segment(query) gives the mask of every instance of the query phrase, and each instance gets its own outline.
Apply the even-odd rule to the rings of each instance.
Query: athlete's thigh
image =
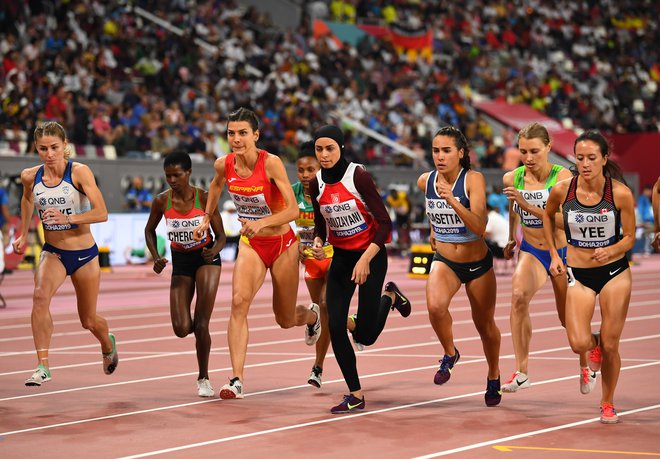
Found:
[[[532,297],[547,281],[548,275],[540,261],[533,255],[527,252],[519,251],[518,260],[512,279],[512,290],[527,297]]]
[[[263,284],[267,270],[263,262],[256,251],[246,244],[242,243],[235,263],[232,278],[232,309],[236,307],[236,300],[246,303],[246,312],[259,289]]]
[[[79,316],[82,318],[84,315],[95,316],[100,283],[100,267],[97,256],[92,259],[87,263],[79,268],[70,276],[76,292]]]
[[[176,315],[190,318],[190,307],[195,291],[195,282],[192,277],[184,275],[173,275],[171,279],[170,288],[170,308],[172,316]]]
[[[569,335],[577,333],[580,334],[590,333],[591,327],[591,322],[595,309],[596,297],[596,293],[576,280],[573,285],[568,287],[567,291],[566,308],[566,328]]]
[[[270,269],[273,286],[273,309],[277,312],[287,315],[295,313],[295,307],[298,291],[299,282],[298,255],[298,249],[295,243],[279,256]]]
[[[486,318],[494,316],[496,301],[496,280],[493,267],[483,275],[466,283],[466,291],[471,307],[473,317]]]
[[[40,260],[34,275],[35,287],[35,291],[38,291],[43,297],[51,298],[66,279],[66,269],[58,257],[50,252],[42,251],[40,256]]]
[[[326,277],[320,278],[306,279],[305,281],[308,291],[313,302],[318,303],[325,299],[325,289],[327,284],[326,280],[328,276],[324,276]]]
[[[623,329],[628,311],[631,293],[632,279],[630,268],[610,280],[602,289],[599,296],[599,300],[602,319],[601,326],[601,335],[611,339],[619,339]]]
[[[426,289],[427,305],[429,309],[434,308],[439,308],[442,310],[447,310],[452,299],[461,286],[461,281],[449,266],[440,261],[433,261],[426,285]]]
[[[210,318],[214,305],[218,288],[221,271],[221,266],[211,265],[201,266],[197,271],[195,280],[197,295],[195,314],[196,318],[200,314],[207,319]]]

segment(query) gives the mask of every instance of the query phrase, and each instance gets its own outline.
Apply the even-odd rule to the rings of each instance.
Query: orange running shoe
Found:
[[[589,351],[589,367],[592,371],[596,372],[601,369],[602,361],[602,357],[600,343],[600,331],[592,334],[597,342],[596,347]]]
[[[602,403],[601,408],[601,415],[600,419],[601,423],[608,424],[614,424],[619,422],[618,416],[613,404],[609,403]]]

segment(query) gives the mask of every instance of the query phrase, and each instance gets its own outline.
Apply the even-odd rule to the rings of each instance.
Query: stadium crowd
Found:
[[[352,159],[369,164],[423,165],[430,155],[430,137],[444,123],[460,126],[472,143],[474,159],[483,167],[502,167],[506,151],[515,141],[513,135],[494,140],[492,127],[473,109],[475,96],[524,103],[570,126],[614,132],[658,131],[660,66],[658,18],[660,6],[651,0],[520,1],[470,0],[465,2],[357,0],[301,3],[306,14],[297,30],[281,30],[267,14],[253,7],[245,8],[232,1],[77,0],[68,2],[28,0],[2,2],[0,45],[0,141],[25,140],[32,151],[30,134],[39,120],[57,120],[65,126],[75,144],[114,145],[119,156],[143,156],[145,151],[169,152],[179,149],[201,153],[211,159],[227,152],[225,115],[240,105],[254,108],[262,120],[260,146],[292,162],[302,141],[309,140],[313,129],[334,113],[343,113],[419,154],[417,160],[390,154],[390,149],[356,132],[346,138],[347,153]],[[433,31],[433,59],[410,61],[387,41],[372,38],[338,49],[329,37],[314,38],[310,13],[322,19],[349,22],[424,24]],[[133,7],[141,7],[183,31],[180,36],[138,15]],[[197,38],[211,45],[208,49],[196,45]]]

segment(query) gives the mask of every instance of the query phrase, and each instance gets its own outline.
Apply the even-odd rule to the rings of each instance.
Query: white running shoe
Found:
[[[322,383],[322,373],[323,369],[318,366],[314,366],[311,371],[310,375],[308,379],[308,384],[309,384],[317,388],[320,388]]]
[[[208,378],[205,378],[197,380],[198,396],[201,397],[214,397],[214,391],[212,387]]]
[[[531,382],[529,381],[529,377],[524,373],[519,371],[515,371],[512,376],[511,379],[501,386],[501,392],[513,393],[519,390],[531,387]]]
[[[43,383],[51,380],[51,375],[49,369],[40,364],[31,376],[25,382],[25,386],[41,386]]]
[[[224,400],[231,399],[240,399],[244,398],[243,389],[242,383],[238,377],[230,379],[230,382],[222,387],[219,393],[220,398]]]
[[[308,346],[314,345],[318,340],[320,336],[321,332],[321,323],[320,310],[319,306],[315,303],[310,303],[309,309],[316,314],[316,320],[313,325],[307,325],[305,328],[305,341]]]
[[[585,395],[590,393],[594,387],[596,383],[597,373],[591,370],[587,367],[581,368],[580,377],[580,392]]]

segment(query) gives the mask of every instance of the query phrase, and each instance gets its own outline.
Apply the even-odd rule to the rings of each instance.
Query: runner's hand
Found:
[[[160,274],[163,270],[167,264],[168,262],[167,258],[162,257],[154,260],[153,270],[158,274]]]

